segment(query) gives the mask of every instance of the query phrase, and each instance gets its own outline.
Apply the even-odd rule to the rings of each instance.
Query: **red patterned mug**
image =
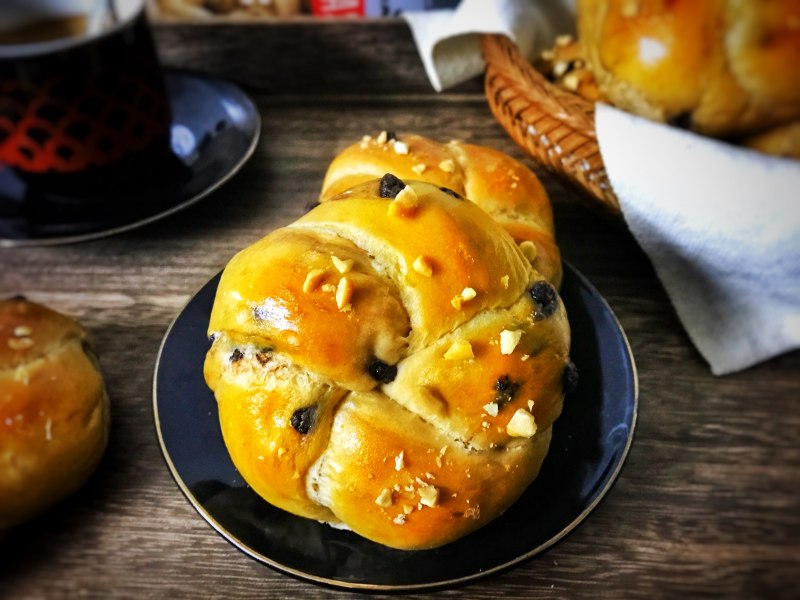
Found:
[[[6,25],[0,33],[0,167],[14,170],[17,176],[34,189],[64,193],[91,193],[94,187],[108,188],[109,181],[121,182],[135,176],[144,156],[167,152],[169,145],[170,112],[159,63],[144,11],[144,0],[11,0],[0,12],[12,10],[15,3],[28,9],[15,24],[13,19],[0,19]],[[50,11],[55,4],[61,14]]]

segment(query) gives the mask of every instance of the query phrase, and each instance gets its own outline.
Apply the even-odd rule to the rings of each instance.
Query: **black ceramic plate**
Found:
[[[37,197],[37,202],[48,209],[30,211],[30,205],[21,204],[26,192],[25,184],[17,179],[11,170],[0,168],[0,247],[61,244],[82,241],[111,235],[149,223],[187,207],[210,193],[235,174],[254,151],[260,132],[260,117],[252,101],[236,86],[224,80],[169,68],[165,73],[165,82],[173,115],[171,127],[171,150],[142,177],[129,184],[112,187],[108,197],[89,202],[85,198],[57,197],[52,194]]]
[[[182,311],[167,332],[158,357],[154,380],[154,407],[156,427],[166,461],[181,490],[210,525],[244,553],[283,572],[319,583],[348,588],[379,590],[420,590],[454,585],[501,570],[541,552],[563,537],[585,518],[607,492],[619,472],[631,444],[637,411],[637,380],[634,362],[624,333],[608,305],[585,278],[566,264],[562,292],[572,329],[572,358],[580,370],[580,385],[565,401],[563,413],[555,425],[551,446],[539,476],[512,508],[482,529],[452,544],[426,551],[400,551],[383,547],[353,534],[289,514],[266,503],[246,485],[231,462],[221,436],[215,399],[203,381],[202,367],[209,343],[205,335],[219,276],[207,283]]]

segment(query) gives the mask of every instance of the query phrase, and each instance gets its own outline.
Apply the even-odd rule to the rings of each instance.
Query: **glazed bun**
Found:
[[[88,348],[85,330],[75,321],[47,308],[22,299],[0,301],[0,443],[0,529],[25,521],[77,490],[95,469],[106,447],[109,427],[108,400],[96,358]]]
[[[618,107],[652,119],[680,124],[702,133],[722,137],[740,136],[797,119],[800,115],[800,5],[794,0],[751,1],[747,0],[580,0],[578,7],[578,29],[584,55],[604,95]]]
[[[569,360],[570,327],[556,289],[532,264],[505,228],[454,190],[482,190],[487,205],[504,205],[506,194],[516,195],[512,174],[486,173],[487,181],[507,181],[505,188],[480,182],[479,155],[493,171],[501,159],[489,150],[459,146],[446,152],[421,137],[405,136],[398,140],[365,140],[366,147],[347,150],[334,162],[325,183],[324,201],[295,223],[278,230],[233,257],[221,277],[208,329],[213,341],[205,362],[205,376],[218,401],[221,429],[232,460],[248,484],[267,501],[294,514],[349,528],[368,539],[399,549],[422,549],[448,543],[491,521],[509,507],[537,476],[549,445],[552,424],[560,414],[565,388],[577,374]],[[399,178],[424,161],[432,183]],[[538,207],[529,214],[519,208],[523,227],[537,222]],[[447,164],[438,172],[440,159],[456,162],[452,171]],[[378,167],[394,173],[371,178]],[[471,177],[459,171],[466,160]],[[352,154],[364,151],[363,163]],[[387,145],[386,153],[371,146]]]

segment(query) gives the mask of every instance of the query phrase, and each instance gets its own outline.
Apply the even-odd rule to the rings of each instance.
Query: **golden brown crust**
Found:
[[[741,140],[741,143],[745,146],[763,153],[789,158],[800,159],[800,120],[782,125],[748,137]]]
[[[380,177],[386,173],[391,173],[402,179],[423,181],[448,188],[472,201],[508,230],[517,242],[531,241],[537,246],[538,254],[533,266],[558,288],[562,275],[560,255],[555,239],[552,211],[548,195],[538,178],[525,165],[494,149],[453,141],[444,145],[419,135],[405,134],[398,136],[402,153],[398,153],[394,139],[388,139],[385,132],[376,137],[366,136],[361,142],[350,146],[337,155],[329,167],[324,180],[321,198],[324,201],[359,183]]]
[[[76,490],[96,468],[106,446],[109,426],[108,401],[95,357],[88,353],[85,330],[75,321],[37,304],[19,299],[0,301],[0,405],[0,528],[17,524],[33,516]]]
[[[619,108],[656,120],[681,122],[700,132],[718,136],[732,136],[755,131],[794,119],[800,116],[800,14],[800,5],[792,0],[774,0],[770,2],[747,2],[739,0],[716,0],[705,2],[684,0],[580,0],[578,27],[584,55],[604,94]]]
[[[406,135],[413,156],[402,154],[397,172],[406,174],[420,160],[450,160],[460,166],[433,171],[433,183],[403,179],[386,198],[379,180],[364,178],[371,170],[393,169],[389,154],[371,144],[337,158],[340,177],[357,186],[343,191],[335,178],[326,179],[324,202],[297,221],[236,255],[222,276],[208,328],[214,340],[205,362],[205,376],[218,401],[222,433],[234,463],[253,489],[272,504],[298,515],[345,526],[386,546],[409,549],[434,547],[465,535],[503,512],[536,477],[549,445],[551,426],[561,411],[563,373],[569,362],[569,324],[555,288],[534,268],[509,233],[477,205],[438,186],[478,196],[500,221],[519,213],[521,225],[542,232],[552,227],[550,212],[530,197],[540,192],[535,177],[491,151],[471,146],[445,147]],[[354,158],[366,149],[365,167]],[[491,176],[480,175],[480,168],[491,169]],[[340,292],[345,278],[349,293]]]

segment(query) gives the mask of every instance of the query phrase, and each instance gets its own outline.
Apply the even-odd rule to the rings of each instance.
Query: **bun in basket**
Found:
[[[106,447],[109,428],[108,400],[96,358],[88,347],[86,331],[75,321],[43,306],[20,299],[0,301],[0,435],[0,528],[9,527],[27,520],[78,489],[95,469]]]
[[[578,27],[580,42],[589,66],[605,96],[618,107],[652,119],[675,123],[709,135],[730,137],[751,133],[800,119],[800,4],[795,0],[772,0],[768,2],[733,0],[704,1],[684,0],[580,0],[578,8]]]
[[[321,203],[298,221],[274,232],[235,256],[222,274],[208,329],[214,341],[205,361],[205,378],[217,397],[222,433],[234,464],[255,491],[272,504],[293,513],[344,527],[378,543],[401,549],[429,548],[448,543],[491,521],[509,507],[536,477],[549,446],[552,424],[560,413],[566,384],[574,383],[576,372],[569,360],[569,325],[557,291],[529,261],[506,230],[475,204],[439,182],[404,180],[391,173],[371,179],[375,164],[405,174],[406,151],[419,144],[413,161],[422,161],[422,148],[430,147],[432,160],[442,151],[425,139],[412,136],[382,140],[364,140],[366,147],[347,150],[332,164]],[[459,175],[434,160],[426,176],[456,185]],[[467,178],[466,190],[489,186],[476,169]],[[522,223],[536,223],[536,215],[523,213]],[[508,188],[494,188],[499,204]],[[362,163],[353,156],[362,149],[368,155]],[[387,145],[386,156],[374,150],[373,145]]]

